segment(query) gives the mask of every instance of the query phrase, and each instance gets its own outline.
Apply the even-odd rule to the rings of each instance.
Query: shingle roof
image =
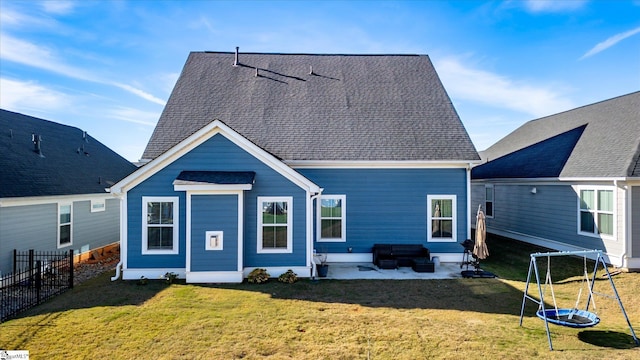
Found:
[[[584,130],[566,160],[557,177],[640,177],[640,92],[636,92],[528,122],[502,139],[482,153],[483,158],[490,162],[480,165],[471,170],[473,179],[484,178],[488,175],[481,174],[497,164],[506,171],[501,177],[519,177],[517,158],[520,163],[543,164],[568,155],[562,152],[547,151],[547,156],[540,156],[535,151],[521,151],[535,144],[542,145],[553,143],[546,140],[580,127],[584,126]],[[512,156],[518,152],[527,158]]]
[[[210,171],[183,171],[177,176],[176,180],[181,182],[192,183],[221,184],[254,184],[256,173],[251,171],[247,172]]]
[[[89,135],[77,128],[21,114],[0,109],[0,198],[105,193],[105,189],[134,171],[136,167],[125,159]],[[32,139],[34,134],[41,138],[40,148],[42,156],[37,153]]]
[[[266,151],[283,160],[360,160],[364,161],[441,160],[479,160],[478,155],[428,57],[417,55],[335,55],[239,53],[239,66],[234,66],[234,52],[192,52],[189,57],[143,155],[144,159],[153,159],[215,119],[220,120]]]
[[[472,179],[511,178],[555,178],[559,177],[575,146],[583,133],[585,126],[581,126],[574,129],[513,152],[472,169]]]

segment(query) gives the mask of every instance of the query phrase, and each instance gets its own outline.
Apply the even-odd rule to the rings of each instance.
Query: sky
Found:
[[[640,0],[624,0],[398,1],[284,1],[146,0],[72,1],[0,0],[0,108],[78,127],[129,160],[139,160],[190,51],[234,51],[237,45],[244,52],[338,54],[425,54],[429,56],[477,150],[483,150],[528,121],[640,90]]]

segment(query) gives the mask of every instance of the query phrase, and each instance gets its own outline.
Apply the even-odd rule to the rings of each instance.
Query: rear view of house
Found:
[[[32,249],[40,251],[52,251],[73,249],[76,255],[117,242],[119,238],[119,222],[120,202],[104,190],[135,170],[135,166],[80,129],[9,111],[0,109],[0,274],[10,272],[13,266],[12,253],[14,249],[21,251]]]
[[[487,231],[559,250],[601,249],[613,265],[631,269],[640,269],[640,91],[528,122],[483,152],[483,158],[488,161],[472,170],[472,207],[483,206],[487,214]]]
[[[470,168],[479,157],[427,55],[333,55],[243,53],[235,52],[191,52],[143,155],[148,163],[112,187],[110,192],[122,198],[122,267],[124,279],[153,278],[172,271],[192,282],[240,282],[253,268],[266,268],[274,277],[290,268],[301,276],[310,276],[314,251],[328,254],[329,261],[372,261],[372,246],[376,243],[422,244],[443,261],[457,261],[462,255],[459,243],[469,237]]]

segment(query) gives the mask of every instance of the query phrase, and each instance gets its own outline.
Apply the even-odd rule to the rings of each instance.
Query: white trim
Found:
[[[150,280],[155,280],[164,279],[164,275],[169,272],[177,274],[179,279],[185,279],[186,275],[185,268],[136,268],[130,269],[124,268],[122,272],[122,280],[139,280],[143,276]]]
[[[115,194],[120,194],[126,192],[144,181],[178,159],[217,134],[220,134],[298,186],[303,189],[315,193],[320,191],[319,187],[308,179],[250,141],[229,127],[219,120],[215,120],[210,123],[140,168],[111,187],[109,191]]]
[[[577,196],[577,234],[579,235],[600,238],[606,240],[617,241],[617,229],[618,225],[617,218],[617,187],[605,186],[577,185],[579,186],[573,186]],[[581,190],[593,191],[596,210],[595,208],[588,212],[594,215],[594,233],[583,231],[581,229],[581,211],[582,213],[581,204]],[[611,191],[613,203],[612,206],[613,210],[611,212],[605,211],[597,210],[598,204],[598,191]],[[598,213],[611,214],[613,219],[612,226],[613,234],[606,234],[598,232],[599,226],[597,215]]]
[[[555,178],[550,177],[546,178],[502,178],[480,179],[472,179],[471,183],[485,183],[514,184],[529,184],[552,185],[567,185],[567,183],[598,183],[605,185],[613,184],[616,182],[623,182],[627,180],[631,181],[633,178],[601,177],[561,177]]]
[[[322,194],[319,198],[316,205],[317,209],[317,219],[316,226],[317,232],[316,236],[317,242],[346,242],[346,225],[347,221],[346,216],[346,195],[340,195]],[[323,199],[336,199],[341,201],[341,209],[342,213],[340,218],[341,222],[341,238],[322,238],[322,226],[321,226],[323,218],[321,212]]]
[[[219,191],[237,191],[252,190],[252,184],[227,184],[223,185],[213,184],[188,184],[180,183],[177,180],[173,182],[175,192],[176,191],[212,191],[210,192]]]
[[[186,272],[186,282],[189,283],[240,283],[244,280],[244,275],[242,271],[199,271],[195,272]]]
[[[257,199],[257,254],[280,253],[293,253],[293,215],[294,211],[293,202],[293,197],[289,196],[259,196]],[[263,215],[262,204],[265,202],[287,202],[287,221],[286,225],[287,229],[287,247],[284,249],[265,249],[262,247],[263,237]],[[275,225],[273,224],[265,224],[268,225]]]
[[[437,194],[433,194],[431,195],[427,195],[427,242],[457,242],[457,220],[458,216],[457,211],[457,195]],[[452,238],[432,238],[432,215],[431,202],[436,199],[447,200],[452,200]]]
[[[91,213],[102,212],[106,211],[106,198],[95,199],[95,198],[90,200],[90,211]],[[98,205],[98,207],[97,208],[94,206]]]
[[[316,168],[332,169],[349,168],[374,168],[378,169],[399,168],[468,168],[470,164],[479,164],[480,161],[459,160],[429,161],[412,160],[406,161],[377,161],[355,160],[344,160],[340,161],[330,160],[285,160],[284,163],[295,169]]]
[[[126,268],[128,264],[128,258],[127,254],[128,250],[128,206],[127,195],[125,192],[120,199],[120,241],[120,262],[122,263],[122,267]]]
[[[0,207],[24,206],[33,205],[52,204],[50,203],[66,202],[89,201],[95,199],[100,199],[102,198],[107,199],[114,198],[113,194],[103,193],[98,193],[94,194],[65,195],[53,196],[24,197],[8,198],[0,198]]]
[[[180,212],[179,201],[179,196],[142,196],[141,222],[142,234],[141,240],[142,244],[141,250],[143,255],[156,255],[179,254],[179,216]],[[165,249],[148,249],[147,233],[148,229],[147,215],[147,204],[150,202],[156,202],[173,203],[173,223],[171,224],[173,229],[173,246],[171,250]]]
[[[59,202],[57,205],[57,249],[68,247],[73,245],[73,202]],[[69,242],[61,245],[61,236],[60,227],[64,225],[69,225]],[[61,223],[60,219],[61,211],[61,207],[69,206],[70,210],[69,211],[69,222]]]

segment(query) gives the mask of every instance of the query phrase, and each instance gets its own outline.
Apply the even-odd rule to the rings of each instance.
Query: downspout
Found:
[[[309,251],[307,252],[307,256],[311,253],[310,258],[308,258],[308,262],[311,267],[311,277],[315,279],[317,276],[317,272],[314,254],[316,253],[313,250],[312,252],[315,233],[313,230],[314,225],[313,208],[314,201],[316,201],[321,195],[324,189],[320,188],[319,192],[311,196],[309,199],[310,202],[308,212],[309,210],[309,230],[310,234],[309,239]]]
[[[628,186],[625,185],[624,188],[625,193],[624,200],[625,198],[624,207],[625,217],[624,224],[625,222],[624,231],[624,239],[622,248],[621,261],[621,268],[628,268],[628,259],[629,257],[627,253],[628,249],[628,242],[631,241],[631,235],[632,237],[630,226],[631,228],[631,192]],[[613,180],[615,191],[615,197],[617,200],[618,184],[618,179]]]
[[[471,212],[470,214],[471,208],[471,173],[472,163],[469,163],[467,168],[466,171],[466,179],[467,205],[466,209],[467,225],[467,230],[466,239],[470,239],[471,237]]]
[[[120,195],[116,195],[120,202],[120,259],[115,268],[116,272],[114,276],[109,279],[112,281],[117,281],[121,276],[121,269],[123,265],[123,256],[126,256],[126,241],[123,242],[123,237],[125,233],[126,229],[126,211],[125,207],[127,206],[126,195],[124,195],[124,202],[122,194]]]

